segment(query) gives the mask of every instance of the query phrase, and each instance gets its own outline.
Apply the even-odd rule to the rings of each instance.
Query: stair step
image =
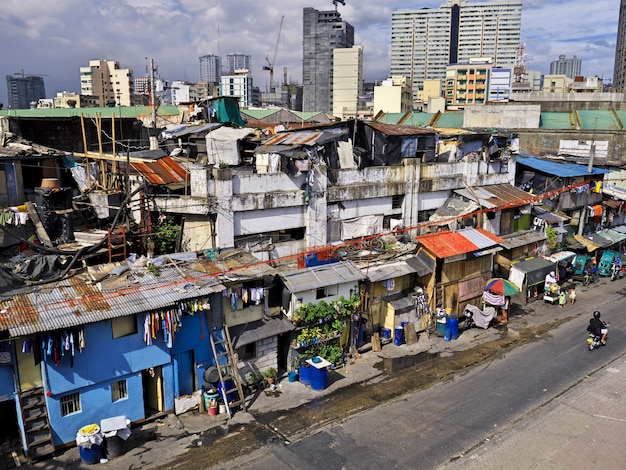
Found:
[[[50,442],[43,445],[32,448],[30,446],[28,449],[28,454],[30,458],[37,458],[49,455],[55,453],[55,446]]]

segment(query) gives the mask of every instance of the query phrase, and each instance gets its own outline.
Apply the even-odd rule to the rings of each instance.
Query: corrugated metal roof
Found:
[[[142,163],[136,162],[131,162],[132,167],[149,181],[153,185],[185,185],[189,178],[188,171],[168,155],[153,162],[146,162]]]
[[[576,177],[605,174],[612,171],[597,168],[593,168],[591,173],[587,172],[587,165],[580,165],[572,163],[563,163],[550,161],[530,156],[519,156],[515,159],[517,163],[547,174],[560,177]]]
[[[511,266],[524,273],[534,272],[541,269],[547,270],[554,269],[554,263],[539,257],[535,257],[537,258],[526,259],[516,263]]]
[[[526,199],[531,197],[530,194],[514,186],[506,184],[489,185],[476,188],[472,188],[472,191],[466,188],[455,190],[454,192],[471,201],[475,201],[476,197],[478,197],[483,208],[491,209],[506,206],[512,207],[517,204],[522,205],[527,204]]]
[[[540,115],[540,129],[568,130],[575,129],[576,127],[571,114],[565,112],[561,113],[555,112],[542,112]]]
[[[80,117],[81,113],[84,117],[93,117],[100,116],[105,119],[109,119],[112,115],[116,118],[135,118],[150,115],[152,111],[151,106],[117,106],[115,107],[93,107],[71,108],[50,108],[28,109],[8,109],[0,110],[0,116],[15,116],[25,118]],[[178,116],[180,112],[177,106],[171,105],[163,105],[158,108],[157,113],[160,116]]]
[[[87,276],[76,276],[67,278],[59,282],[34,287],[31,293],[15,295],[11,300],[0,303],[0,331],[8,331],[11,337],[25,336],[41,332],[58,330],[172,306],[181,301],[205,296],[221,291],[225,288],[215,279],[204,274],[187,269],[183,270],[188,277],[183,277],[177,268],[165,265],[160,268],[160,275],[157,277],[146,271],[138,275],[127,272],[120,277],[126,277],[126,282],[119,282],[116,288],[108,291],[102,290],[95,284],[88,282]]]
[[[224,126],[220,123],[206,123],[201,125],[193,124],[185,125],[181,125],[175,126],[162,132],[163,136],[170,139],[173,139],[187,135],[198,134],[206,134],[212,130]]]
[[[502,236],[503,240],[500,244],[503,248],[511,250],[515,248],[546,240],[547,236],[543,233],[537,231],[531,230],[521,232],[517,232],[513,234]]]
[[[464,118],[464,112],[444,112],[440,117],[435,124],[434,127],[438,129],[441,128],[455,128],[459,129],[463,128]]]
[[[619,123],[616,120],[614,114],[605,110],[577,110],[577,114],[581,125],[581,130],[588,130],[592,131],[600,129],[603,130],[623,130]]]
[[[403,126],[372,121],[365,121],[364,125],[368,126],[386,135],[400,136],[415,135],[433,135],[436,133],[433,129],[409,126]]]
[[[362,280],[366,278],[363,272],[349,261],[341,261],[341,262],[307,268],[282,274],[285,284],[292,293],[296,293],[324,287]]]
[[[306,130],[304,131],[296,131],[282,132],[275,135],[263,142],[263,146],[267,147],[275,145],[291,145],[295,146],[302,145],[314,145],[319,138],[326,132],[322,130]]]
[[[363,273],[367,272],[367,276],[371,282],[377,282],[390,279],[417,272],[418,270],[406,263],[408,261],[399,261],[394,263],[387,263],[377,266],[373,266],[363,269]]]
[[[481,228],[471,228],[453,232],[449,231],[439,232],[432,234],[418,236],[417,241],[425,247],[432,253],[441,259],[485,249],[500,244],[503,240],[499,237],[492,234]]]

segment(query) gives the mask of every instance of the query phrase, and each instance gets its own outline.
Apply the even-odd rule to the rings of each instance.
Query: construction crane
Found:
[[[337,12],[338,8],[338,3],[340,3],[345,6],[345,0],[332,0],[332,4],[333,3],[335,7],[335,11]]]
[[[266,58],[268,65],[263,67],[264,70],[268,70],[270,73],[270,82],[269,91],[274,94],[275,90],[274,77],[274,67],[282,29],[284,18],[284,14],[281,18],[278,34],[272,61],[270,63],[268,55]]]
[[[21,71],[13,73],[15,74],[13,75],[21,75],[22,78],[27,77],[34,77],[32,76],[41,77],[47,76],[49,75],[37,74],[32,74],[26,73],[22,68]]]

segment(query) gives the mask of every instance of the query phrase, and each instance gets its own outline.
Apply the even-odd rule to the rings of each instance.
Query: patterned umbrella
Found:
[[[517,286],[510,281],[502,278],[492,278],[486,283],[485,289],[493,293],[502,295],[509,296],[517,294],[520,290]]]

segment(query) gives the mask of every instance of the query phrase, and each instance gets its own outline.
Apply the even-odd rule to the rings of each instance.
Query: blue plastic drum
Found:
[[[403,327],[396,327],[394,331],[394,344],[398,346],[402,345],[404,340],[404,331]]]

